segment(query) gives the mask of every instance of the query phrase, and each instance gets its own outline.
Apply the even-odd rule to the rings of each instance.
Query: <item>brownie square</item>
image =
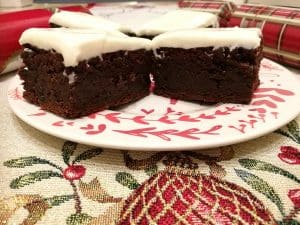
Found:
[[[227,103],[249,103],[255,90],[259,84],[259,78],[258,74],[262,55],[262,43],[256,30],[224,29],[209,29],[209,28],[196,31],[167,33],[158,36],[154,39],[155,57],[152,72],[155,83],[154,93],[158,95],[184,100],[193,101],[204,103],[216,103],[220,102]],[[237,37],[232,37],[236,34],[245,39],[240,41]],[[236,43],[233,38],[235,38],[241,43]],[[249,34],[249,41],[246,39]],[[226,37],[221,36],[226,35]]]
[[[25,65],[19,72],[20,77],[24,82],[24,98],[30,102],[39,106],[43,109],[49,111],[66,118],[75,118],[88,115],[95,112],[129,103],[137,100],[149,94],[149,88],[150,80],[149,75],[151,68],[151,41],[140,38],[133,38],[109,31],[90,29],[43,28],[32,28],[23,32],[19,42],[25,48],[21,56]]]

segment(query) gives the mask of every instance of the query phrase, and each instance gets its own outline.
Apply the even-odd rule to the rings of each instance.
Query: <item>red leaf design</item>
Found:
[[[263,98],[268,97],[275,101],[280,102],[284,102],[286,101],[282,98],[274,95],[265,95],[255,94],[254,93],[253,98]]]
[[[93,135],[101,133],[106,129],[106,125],[105,124],[101,124],[99,125],[98,126],[98,130],[95,130],[86,132],[87,135]]]
[[[90,130],[94,128],[95,127],[91,124],[88,124],[84,127],[80,127],[80,129],[85,130]]]
[[[30,116],[43,116],[47,114],[46,112],[40,112],[38,113],[28,115]]]
[[[95,131],[87,131],[86,134],[89,135],[95,135],[101,132]]]
[[[288,90],[277,88],[259,88],[254,92],[256,93],[260,93],[265,92],[274,91],[281,95],[290,96],[296,95],[294,93],[294,92]]]
[[[87,116],[89,117],[87,118],[91,119],[95,119],[96,118],[98,113],[94,113]]]
[[[216,110],[215,115],[226,115],[231,114],[227,111]]]
[[[239,124],[239,127],[233,126],[234,125],[229,125],[228,127],[236,130],[240,132],[241,133],[245,133],[246,124]]]
[[[258,105],[256,106],[265,105],[268,107],[273,108],[277,108],[277,105],[274,103],[268,100],[258,100],[253,102],[252,101],[252,105]]]
[[[237,108],[234,106],[230,107],[225,107],[227,111],[241,111],[241,109]]]
[[[135,116],[133,119],[133,121],[137,123],[142,124],[148,125],[149,123],[144,120],[145,116]]]
[[[278,114],[280,113],[276,112],[271,112],[271,114],[275,117],[273,118],[278,119]]]
[[[74,124],[74,122],[67,122],[66,124],[70,126],[73,126]]]
[[[156,127],[150,127],[146,128],[143,128],[131,130],[126,130],[128,131],[122,130],[113,130],[117,132],[126,134],[135,136],[144,137],[148,137],[143,133],[147,133],[149,131],[156,129]]]
[[[203,134],[208,134],[215,135],[219,133],[213,133],[213,132],[218,130],[222,128],[222,125],[216,125],[214,126],[208,130],[204,132],[200,132]]]
[[[281,146],[280,151],[282,152],[278,154],[278,156],[282,161],[287,163],[289,164],[296,165],[300,165],[300,150],[294,147],[290,146]]]
[[[254,124],[258,121],[256,120],[248,120],[250,121],[243,120],[239,120],[239,122],[244,123],[245,123],[249,124],[251,128],[254,128]]]
[[[17,86],[15,89],[9,91],[8,93],[9,97],[13,99],[14,100],[23,100],[23,98],[22,93],[18,90]],[[0,63],[0,72],[1,70],[1,61]]]
[[[141,109],[142,112],[148,115],[154,112],[154,109],[149,110],[143,109]]]
[[[170,135],[179,136],[181,137],[191,139],[201,139],[198,137],[192,135],[195,134],[204,134],[211,135],[215,135],[219,134],[213,132],[222,128],[222,126],[220,125],[216,125],[206,131],[201,131],[197,128],[192,128],[180,131],[178,130],[173,129],[161,130],[156,131],[157,127],[152,127],[142,128],[130,130],[113,130],[113,131],[125,134],[130,135],[147,138],[148,136],[146,135],[152,135],[160,138],[166,141],[171,141],[171,138],[166,135]]]
[[[178,130],[169,129],[167,130],[158,131],[154,132],[149,132],[149,134],[154,135],[166,141],[171,141],[171,137],[170,139],[167,135],[166,137],[167,134],[171,134],[177,131]]]
[[[158,121],[164,123],[169,124],[173,124],[176,122],[174,122],[168,119],[170,118],[168,116],[164,116],[160,118],[159,117]]]
[[[115,112],[117,113],[110,113],[105,115],[105,118],[110,121],[116,123],[120,123],[120,120],[116,117],[122,113]]]
[[[259,113],[266,113],[267,112],[266,109],[262,108],[252,108],[254,109],[249,109],[249,111],[257,111]]]
[[[198,118],[205,119],[215,119],[216,117],[212,115],[207,115],[203,113],[199,115]]]
[[[169,113],[177,112],[170,107],[167,107],[167,111],[166,114],[171,114]]]
[[[52,122],[52,126],[56,126],[60,127],[64,126],[63,122],[64,124],[64,121],[58,121],[53,123]]]
[[[289,189],[288,196],[291,200],[293,203],[295,207],[296,208],[300,208],[300,189],[291,189],[290,191]]]
[[[193,139],[197,140],[201,138],[199,138],[191,135],[192,134],[198,134],[199,129],[195,128],[190,128],[192,129],[189,129],[179,132],[174,135],[179,136],[186,138]]]
[[[184,116],[179,117],[179,121],[192,122],[198,122],[201,121],[194,118],[192,118],[188,115],[184,115]]]

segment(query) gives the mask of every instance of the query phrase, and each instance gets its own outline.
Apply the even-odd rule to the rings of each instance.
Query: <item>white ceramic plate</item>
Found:
[[[269,60],[263,59],[260,71],[261,84],[255,93],[251,105],[229,104],[219,104],[211,106],[207,106],[151,95],[139,101],[117,110],[106,110],[79,119],[67,120],[42,110],[38,107],[27,102],[22,97],[23,89],[18,75],[12,82],[8,92],[8,99],[11,107],[17,116],[30,125],[42,131],[61,138],[91,145],[103,147],[136,150],[174,150],[201,149],[227,145],[245,141],[261,136],[275,130],[287,123],[298,115],[300,111],[300,83],[288,70]]]

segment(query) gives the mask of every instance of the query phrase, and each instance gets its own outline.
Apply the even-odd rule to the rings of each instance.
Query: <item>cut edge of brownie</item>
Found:
[[[26,66],[20,69],[19,73],[20,77],[24,82],[24,98],[28,101],[39,106],[43,109],[49,111],[66,118],[75,118],[88,115],[108,108],[115,107],[141,99],[149,94],[150,77],[149,79],[150,68],[151,52],[143,49],[132,51],[121,51],[103,54],[101,58],[97,57],[82,61],[75,67],[64,67],[62,55],[53,50],[49,51],[44,50],[25,44],[25,49],[21,56]]]
[[[187,49],[175,48],[160,48],[156,50],[156,55],[152,72],[155,82],[154,93],[161,96],[203,103],[236,103],[247,104],[251,101],[254,90],[259,86],[259,72],[260,62],[262,58],[262,42],[259,47],[254,49],[247,49],[240,47],[231,50],[227,47],[223,47],[216,49],[209,47]]]

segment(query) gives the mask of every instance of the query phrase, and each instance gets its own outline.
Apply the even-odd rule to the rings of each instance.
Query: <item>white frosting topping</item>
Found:
[[[242,47],[248,49],[252,49],[256,48],[260,46],[261,38],[261,33],[260,29],[256,28],[240,28],[237,27],[233,28],[202,28],[191,30],[169,32],[156,36],[152,41],[153,50],[161,47],[180,48],[187,49],[201,47],[213,47],[216,49],[220,47],[229,47],[231,50],[237,47]]]
[[[121,26],[121,25],[112,21],[106,19],[100,16],[96,16],[85,13],[80,12],[60,11],[55,13],[50,17],[49,22],[63,27],[72,28],[77,28],[86,29],[90,28],[92,29],[113,30],[119,30]]]
[[[111,32],[107,32],[102,30],[76,29],[54,28],[32,28],[23,32],[19,42],[21,45],[28,44],[44,50],[54,50],[63,56],[65,66],[74,66],[78,65],[78,62],[89,59],[93,57],[100,56],[105,53],[115,52],[120,50],[127,51],[132,51],[140,49],[151,49],[151,41],[146,39],[115,35]]]
[[[148,22],[143,25],[139,28],[133,31],[135,33],[138,35],[148,35],[153,36],[170,31],[190,29],[205,27],[211,26],[216,27],[218,26],[218,21],[217,16],[211,13],[188,10],[177,9],[177,10],[171,11]]]

